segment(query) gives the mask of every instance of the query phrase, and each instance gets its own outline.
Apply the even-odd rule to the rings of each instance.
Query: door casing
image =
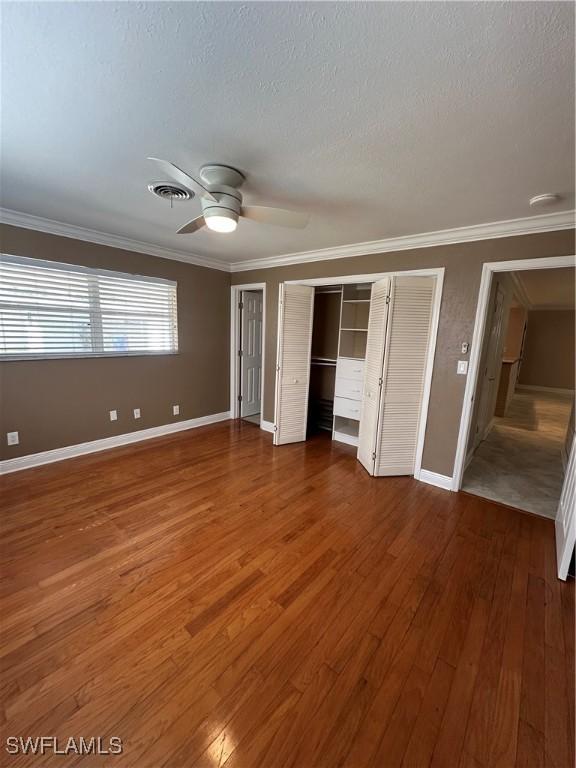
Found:
[[[486,331],[491,287],[494,274],[498,272],[505,272],[572,267],[576,267],[576,255],[545,257],[529,259],[510,260],[499,262],[487,262],[483,264],[474,328],[472,339],[468,372],[465,389],[452,482],[452,490],[456,491],[461,489],[466,461],[466,451],[472,426],[473,405],[478,389],[478,374],[482,349]]]

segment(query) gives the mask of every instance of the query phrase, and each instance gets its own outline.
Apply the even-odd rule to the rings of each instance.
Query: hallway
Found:
[[[505,417],[495,417],[493,426],[487,438],[479,446],[465,473],[462,489],[469,493],[550,518],[555,517],[563,481],[562,450],[569,420],[572,400],[571,396],[539,391],[520,390],[514,394]]]

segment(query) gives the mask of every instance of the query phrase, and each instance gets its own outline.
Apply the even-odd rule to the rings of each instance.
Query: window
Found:
[[[6,360],[175,353],[178,349],[176,282],[166,280],[125,274],[21,257],[0,255],[0,358]]]

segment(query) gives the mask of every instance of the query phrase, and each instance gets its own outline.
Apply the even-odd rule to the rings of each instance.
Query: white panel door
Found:
[[[576,542],[576,439],[573,438],[558,510],[555,523],[558,577],[566,581],[569,565]]]
[[[274,444],[278,445],[306,440],[309,384],[314,301],[314,287],[290,284],[280,284],[278,324],[278,338],[275,409]]]
[[[358,451],[357,458],[372,476],[375,472],[375,464],[383,369],[386,343],[390,285],[390,279],[386,278],[374,283],[372,287],[367,341],[359,432]]]
[[[393,278],[390,295],[386,352],[384,357],[383,380],[374,472],[377,476],[394,475],[412,475],[414,471],[425,376],[431,332],[432,313],[436,281],[434,277],[400,276]]]
[[[261,412],[262,349],[263,291],[242,291],[242,300],[241,364],[240,368],[241,382],[241,416],[250,416]]]

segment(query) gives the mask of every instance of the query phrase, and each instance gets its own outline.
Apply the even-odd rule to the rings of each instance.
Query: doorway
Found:
[[[454,484],[457,489],[555,520],[558,537],[558,563],[564,562],[574,549],[574,494],[568,469],[574,442],[574,305],[575,271],[573,256],[484,265],[471,363],[456,463]]]
[[[264,344],[265,330],[265,284],[252,284],[232,287],[231,363],[231,416],[262,427],[263,413],[263,379],[265,348]]]

